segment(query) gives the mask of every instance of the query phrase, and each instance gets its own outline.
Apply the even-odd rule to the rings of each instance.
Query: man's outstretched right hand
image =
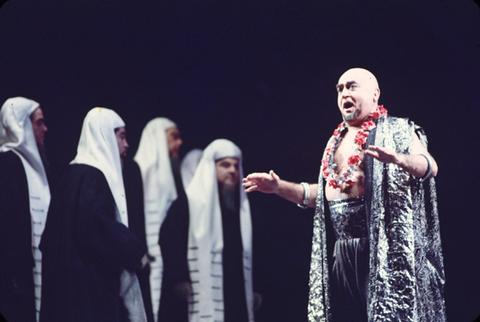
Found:
[[[243,185],[246,189],[245,191],[248,193],[253,191],[257,191],[270,194],[273,193],[277,193],[279,185],[280,179],[278,175],[272,170],[268,173],[254,173],[250,174],[245,178],[243,180]]]

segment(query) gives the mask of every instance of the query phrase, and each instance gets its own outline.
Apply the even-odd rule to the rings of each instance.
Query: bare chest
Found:
[[[334,154],[334,160],[333,160],[336,165],[336,173],[341,174],[347,171],[350,167],[349,162],[349,158],[357,153],[358,145],[354,142],[354,138],[357,132],[349,131],[345,135],[340,141],[339,145]],[[358,166],[357,172],[361,172],[363,175],[363,163],[360,163],[359,168]],[[360,151],[360,157],[363,161],[364,155],[364,151]]]
[[[340,184],[340,187],[336,189],[327,184],[326,193],[327,200],[352,198],[353,197],[363,196],[365,192],[364,183],[364,171],[363,162],[361,162],[359,166],[355,167],[355,171],[352,171],[352,176],[349,178],[354,181],[352,185]],[[351,166],[348,161],[350,157],[357,154],[357,144],[353,141],[357,132],[355,131],[348,131],[341,140],[333,156],[333,161],[336,166],[334,166],[334,177],[337,179],[350,169],[351,171]],[[363,161],[364,155],[364,151],[361,151],[360,157]]]

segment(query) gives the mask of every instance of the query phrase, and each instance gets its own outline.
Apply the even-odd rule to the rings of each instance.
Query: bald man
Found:
[[[315,211],[310,278],[310,294],[308,316],[310,321],[446,321],[443,293],[445,279],[439,227],[434,178],[438,170],[437,164],[427,150],[427,140],[422,128],[407,119],[388,116],[387,110],[379,104],[380,90],[375,76],[367,70],[360,68],[347,70],[340,78],[336,86],[338,94],[337,102],[343,121],[335,130],[324,151],[318,184],[286,182],[274,172],[249,174],[243,181],[247,192],[256,191],[276,194],[305,208],[314,207]],[[336,240],[331,248],[327,241]]]

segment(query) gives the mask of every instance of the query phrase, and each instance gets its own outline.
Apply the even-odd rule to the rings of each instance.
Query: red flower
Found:
[[[388,111],[382,106],[384,105],[380,105],[379,104],[378,109],[380,116],[384,116],[388,115]]]
[[[356,183],[356,180],[352,179],[348,180],[347,179],[344,183],[348,186],[352,185],[355,181]]]
[[[350,166],[353,166],[358,165],[361,159],[360,160],[360,155],[354,155],[350,156],[347,160],[347,164]]]
[[[334,149],[334,145],[333,144],[329,146],[325,149],[326,154],[329,155],[332,150]]]
[[[368,131],[369,131],[373,128],[375,127],[375,123],[372,119],[368,119],[368,120],[364,122],[361,126],[362,129]]]
[[[340,188],[340,185],[336,182],[334,181],[336,180],[330,179],[329,182],[329,186],[331,186],[335,189]]]
[[[370,130],[371,130],[376,126],[375,123],[376,118],[387,115],[388,113],[386,109],[380,104],[375,111],[371,112],[369,116],[361,126],[361,130],[355,135],[354,141],[357,145],[356,152],[347,159],[347,163],[350,167],[350,169],[342,175],[342,180],[344,184],[348,186],[353,184],[356,180],[351,178],[358,169],[358,167],[363,160],[360,152],[365,149],[368,135]],[[322,165],[321,170],[324,177],[328,180],[328,185],[334,188],[340,188],[339,180],[336,180],[329,174],[330,168],[331,155],[339,141],[340,140],[341,130],[345,125],[341,122],[335,130],[329,144],[325,150],[324,159],[322,159]]]
[[[324,175],[324,177],[328,177],[328,160],[324,159],[322,161],[321,159],[322,165],[322,171]]]
[[[366,144],[366,138],[368,137],[368,133],[366,133],[363,131],[359,131],[356,135],[354,139],[354,141],[358,146],[359,148]]]

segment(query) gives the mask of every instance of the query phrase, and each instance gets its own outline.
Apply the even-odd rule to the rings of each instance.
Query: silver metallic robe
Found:
[[[421,180],[412,176],[396,165],[383,163],[365,156],[366,190],[367,220],[370,244],[370,266],[368,296],[368,322],[410,321],[415,322],[446,322],[444,295],[444,286],[445,280],[435,184],[434,179]],[[310,295],[308,309],[308,321],[317,321],[328,322],[332,321],[330,309],[329,271],[326,240],[324,187],[325,179],[320,171],[315,213],[310,274]],[[387,147],[399,153],[410,154],[414,132],[418,135],[423,145],[427,147],[427,140],[422,128],[405,119],[387,116],[377,120],[377,128],[371,131],[367,144]]]

